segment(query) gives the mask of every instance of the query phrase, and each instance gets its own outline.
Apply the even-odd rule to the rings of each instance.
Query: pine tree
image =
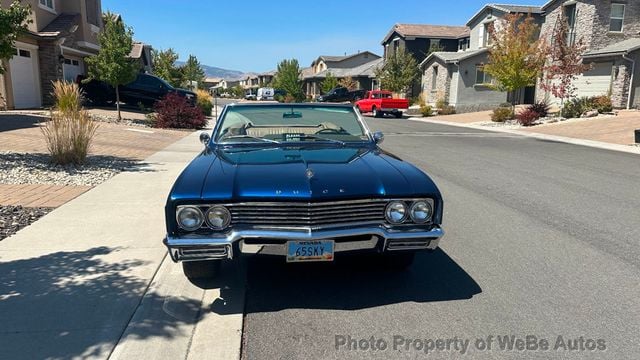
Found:
[[[337,78],[329,71],[326,75],[325,79],[322,81],[321,85],[321,89],[323,93],[326,93],[335,88],[339,85]]]
[[[276,73],[273,80],[274,88],[286,91],[287,97],[297,102],[302,101],[305,97],[302,88],[302,82],[300,78],[301,74],[298,59],[285,59],[278,64]]]
[[[203,86],[206,76],[204,71],[200,63],[197,58],[193,55],[189,55],[189,57],[185,64],[181,68],[183,78],[183,82],[186,82],[186,86],[192,89],[192,82],[196,82],[198,87]]]

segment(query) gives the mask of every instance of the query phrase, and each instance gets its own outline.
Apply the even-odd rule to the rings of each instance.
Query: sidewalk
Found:
[[[135,354],[142,354],[149,358],[185,358],[191,347],[194,351],[190,358],[214,356],[191,343],[201,336],[215,348],[217,341],[223,341],[229,358],[238,358],[242,324],[242,312],[224,316],[212,313],[211,302],[218,297],[218,289],[203,290],[190,284],[182,274],[179,266],[168,259],[162,241],[164,234],[164,204],[171,185],[183,168],[203,147],[198,140],[198,131],[145,159],[146,165],[141,171],[123,172],[53,211],[35,223],[0,243],[0,345],[3,359],[57,359],[78,358],[105,359],[110,357],[137,358]],[[223,321],[226,326],[218,327],[216,321]],[[213,339],[207,338],[210,332],[217,336]],[[151,282],[157,274],[158,282]],[[156,344],[146,348],[144,344]]]

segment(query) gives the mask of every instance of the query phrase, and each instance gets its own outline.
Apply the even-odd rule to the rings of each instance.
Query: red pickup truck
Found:
[[[407,99],[394,99],[390,91],[378,90],[374,90],[366,93],[364,98],[356,102],[355,105],[361,113],[371,112],[374,117],[382,117],[387,113],[393,114],[397,118],[402,118],[402,109],[408,109],[409,104]]]

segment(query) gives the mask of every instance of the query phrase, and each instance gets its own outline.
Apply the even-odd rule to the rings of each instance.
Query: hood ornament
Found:
[[[313,178],[315,174],[314,173],[312,169],[308,168],[307,168],[305,172],[306,177],[309,179]]]

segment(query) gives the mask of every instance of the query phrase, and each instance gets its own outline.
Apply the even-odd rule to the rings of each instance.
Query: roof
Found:
[[[369,51],[365,51],[363,52],[358,52],[353,54],[342,56],[332,56],[322,55],[312,62],[312,66],[313,66],[320,60],[324,61],[325,62],[340,62],[357,56],[363,54],[368,54],[374,56],[372,57],[380,58],[380,56]]]
[[[438,58],[446,63],[454,63],[460,61],[479,55],[483,53],[488,52],[488,48],[483,48],[479,49],[454,52],[433,52],[422,62],[420,64],[421,67],[428,63],[432,59],[435,57]]]
[[[623,55],[640,49],[640,38],[632,38],[608,46],[601,49],[588,51],[582,56],[585,58],[591,58],[609,56]]]
[[[490,9],[497,10],[506,13],[512,13],[543,14],[543,9],[538,5],[523,5],[501,4],[497,4],[491,3],[486,5],[482,8],[467,22],[467,26],[474,22],[485,10]]]
[[[405,37],[418,37],[444,39],[455,39],[469,36],[470,31],[468,27],[464,26],[433,25],[427,24],[400,24],[398,23],[393,26],[384,38],[381,43],[384,44],[389,40],[393,33],[397,33]]]
[[[222,78],[214,77],[208,77],[206,78],[205,78],[204,82],[211,83],[218,83],[222,81],[223,80]]]
[[[320,72],[314,74],[314,73],[303,74],[303,78],[307,79],[310,78],[325,78],[330,72],[332,76],[341,78],[350,77],[375,77],[374,70],[383,63],[383,58],[379,58],[353,68],[329,68]]]
[[[551,5],[557,1],[558,0],[550,0],[544,4],[541,8],[542,11],[546,11]]]
[[[63,32],[69,32],[73,26],[78,24],[80,16],[79,14],[61,14],[39,32],[40,34],[48,36],[54,35],[58,35]]]

